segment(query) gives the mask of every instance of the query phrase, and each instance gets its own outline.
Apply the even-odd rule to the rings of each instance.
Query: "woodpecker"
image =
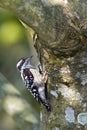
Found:
[[[17,65],[17,69],[20,71],[21,75],[21,77],[26,87],[37,101],[41,104],[41,103],[46,107],[47,111],[51,111],[51,106],[48,100],[47,93],[47,84],[45,80],[45,77],[44,77],[41,69],[39,65],[37,70],[34,66],[31,65],[31,60],[33,56],[30,57],[26,58],[22,58],[18,61]]]

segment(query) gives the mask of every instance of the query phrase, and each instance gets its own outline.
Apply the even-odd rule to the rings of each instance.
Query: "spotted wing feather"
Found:
[[[37,87],[33,84],[34,82],[34,78],[29,68],[27,68],[23,70],[23,77],[22,77],[25,85],[26,87],[37,101],[39,101],[39,95]]]
[[[32,74],[28,68],[27,68],[23,70],[23,75],[22,73],[23,77],[22,77],[25,85],[28,89],[31,88],[31,87],[33,83],[34,78]]]

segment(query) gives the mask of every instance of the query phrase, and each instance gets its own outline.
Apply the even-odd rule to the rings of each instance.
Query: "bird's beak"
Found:
[[[30,56],[30,60],[34,57],[32,56],[34,55]]]
[[[26,65],[28,65],[31,60],[33,57],[33,56],[28,57],[30,58],[26,58]]]

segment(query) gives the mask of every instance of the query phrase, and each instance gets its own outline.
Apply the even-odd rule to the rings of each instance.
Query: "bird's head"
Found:
[[[19,71],[20,71],[26,68],[31,68],[32,67],[30,63],[33,56],[28,57],[30,58],[21,58],[18,62],[16,66]]]

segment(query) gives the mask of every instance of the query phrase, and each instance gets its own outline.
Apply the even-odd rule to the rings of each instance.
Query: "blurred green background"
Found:
[[[10,83],[14,85],[17,90],[20,91],[20,92],[25,99],[32,107],[37,114],[35,115],[39,123],[39,105],[35,100],[30,94],[26,88],[25,88],[20,76],[20,73],[17,71],[16,66],[17,61],[22,57],[27,57],[33,54],[34,55],[36,55],[35,52],[34,48],[32,48],[32,44],[30,44],[31,39],[30,35],[23,26],[19,20],[17,20],[15,16],[14,16],[9,12],[5,10],[0,8],[0,71],[7,79]],[[3,111],[0,115],[0,130],[18,130],[20,129],[16,126],[16,122],[11,119],[6,113],[4,115]],[[38,61],[35,57],[32,62],[33,64],[38,62]],[[12,123],[12,126],[7,125],[10,123]],[[40,129],[34,127],[34,130]],[[39,124],[38,125],[39,127]]]

